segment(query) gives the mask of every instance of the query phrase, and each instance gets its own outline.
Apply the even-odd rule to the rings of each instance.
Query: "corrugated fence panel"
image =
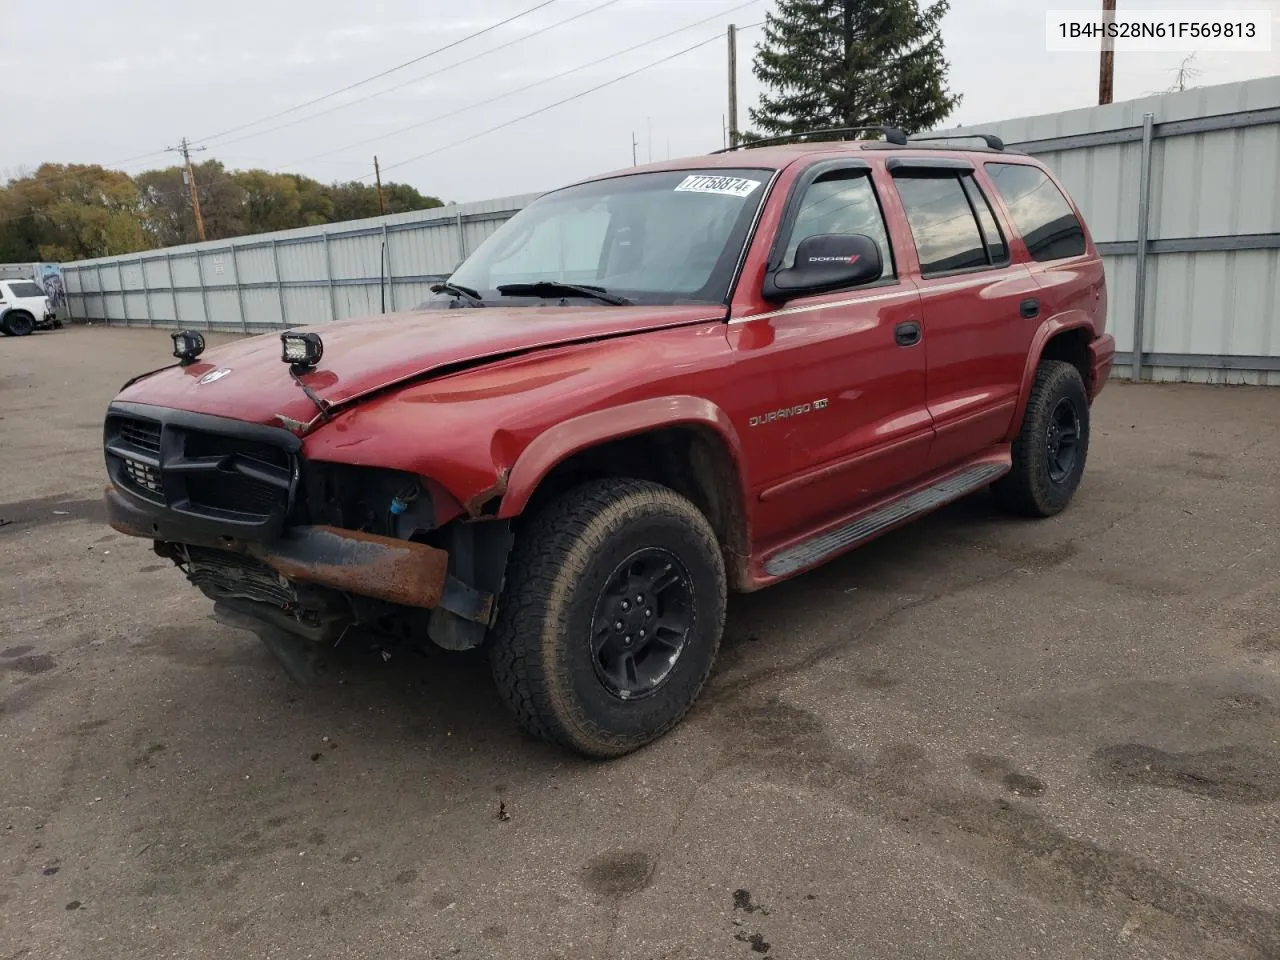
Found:
[[[278,244],[277,253],[282,280],[296,282],[324,282],[328,276],[324,241],[318,239],[305,242]]]
[[[275,279],[274,265],[270,245],[254,247],[237,248],[236,266],[241,284],[272,283]]]
[[[273,287],[253,287],[242,291],[249,328],[281,328],[285,326],[281,310],[280,293]]]
[[[329,289],[323,286],[300,286],[298,287],[285,287],[284,294],[287,325],[296,326],[329,322],[333,317]]]
[[[1270,77],[1103,106],[941,132],[960,135],[995,132],[1012,147],[1033,154],[1056,172],[1076,200],[1105,256],[1108,280],[1109,326],[1123,355],[1133,350],[1143,115],[1153,114],[1143,340],[1144,364],[1155,379],[1268,383],[1280,380],[1280,130],[1280,77]],[[1121,357],[1116,374],[1130,376],[1129,357]]]
[[[259,235],[67,264],[63,267],[72,318],[135,324],[189,325],[201,329],[259,329],[328,321],[332,318],[373,314],[382,310],[381,258],[384,235],[388,249],[387,308],[405,308],[426,299],[425,278],[447,276],[459,259],[458,214],[468,243],[477,243],[535,197],[524,195],[370,219]],[[120,295],[122,278],[127,297]]]

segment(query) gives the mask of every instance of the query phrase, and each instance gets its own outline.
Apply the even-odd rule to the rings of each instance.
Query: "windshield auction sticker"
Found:
[[[718,194],[744,198],[748,196],[760,185],[760,181],[745,178],[703,175],[690,175],[674,188],[676,192],[688,192]]]

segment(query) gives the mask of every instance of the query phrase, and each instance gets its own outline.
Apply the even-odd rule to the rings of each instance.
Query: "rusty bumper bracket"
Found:
[[[294,528],[281,539],[264,545],[250,544],[246,550],[291,580],[316,583],[344,591],[408,606],[445,609],[468,620],[488,624],[494,598],[469,586],[448,574],[449,552],[415,542],[326,526]]]
[[[329,526],[301,526],[288,529],[282,537],[262,542],[221,535],[226,526],[203,518],[190,518],[156,506],[141,506],[109,486],[106,492],[107,515],[111,526],[122,533],[162,541],[197,544],[249,554],[290,580],[322,585],[333,589],[411,607],[442,608],[470,621],[488,625],[494,604],[494,596],[467,585],[449,574],[450,552],[425,544]]]
[[[293,527],[283,537],[270,542],[245,544],[246,551],[291,580],[320,584],[343,591],[414,607],[435,607],[439,603],[447,574],[448,556],[446,552],[423,544],[328,526]]]

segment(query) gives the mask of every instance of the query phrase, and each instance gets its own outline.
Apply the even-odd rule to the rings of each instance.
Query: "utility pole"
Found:
[[[375,155],[373,159],[375,171],[375,175],[379,213],[381,215],[385,215],[385,208],[381,181],[380,176],[380,170],[377,156]]]
[[[737,104],[737,65],[736,42],[736,25],[729,23],[727,31],[728,67],[728,146],[733,147],[737,146],[738,141]]]
[[[189,155],[193,148],[198,151],[208,149],[204,147],[191,148],[188,138],[184,136],[180,141],[178,147],[167,147],[166,151],[180,153],[183,157],[185,166],[184,171],[184,179],[188,185],[198,239],[202,242],[206,240],[206,236],[202,217],[200,209],[194,172],[191,164]]]
[[[638,142],[634,130],[632,133],[632,148],[633,166],[637,166],[638,162],[637,152]]]
[[[1104,34],[1102,39],[1100,61],[1099,96],[1098,101],[1099,105],[1109,104],[1113,102],[1114,47],[1114,40]],[[1104,24],[1113,24],[1115,20],[1116,0],[1103,0],[1102,4]]]

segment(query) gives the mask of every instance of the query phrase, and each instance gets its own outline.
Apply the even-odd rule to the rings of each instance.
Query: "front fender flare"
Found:
[[[708,399],[692,396],[677,395],[656,397],[597,410],[556,424],[537,436],[516,459],[507,478],[506,490],[497,513],[498,517],[509,518],[520,514],[543,479],[559,464],[576,453],[599,444],[656,429],[682,425],[695,425],[709,428],[724,442],[734,463],[741,487],[742,469],[742,450],[737,432],[725,411]],[[745,504],[745,493],[741,488],[738,493]]]

